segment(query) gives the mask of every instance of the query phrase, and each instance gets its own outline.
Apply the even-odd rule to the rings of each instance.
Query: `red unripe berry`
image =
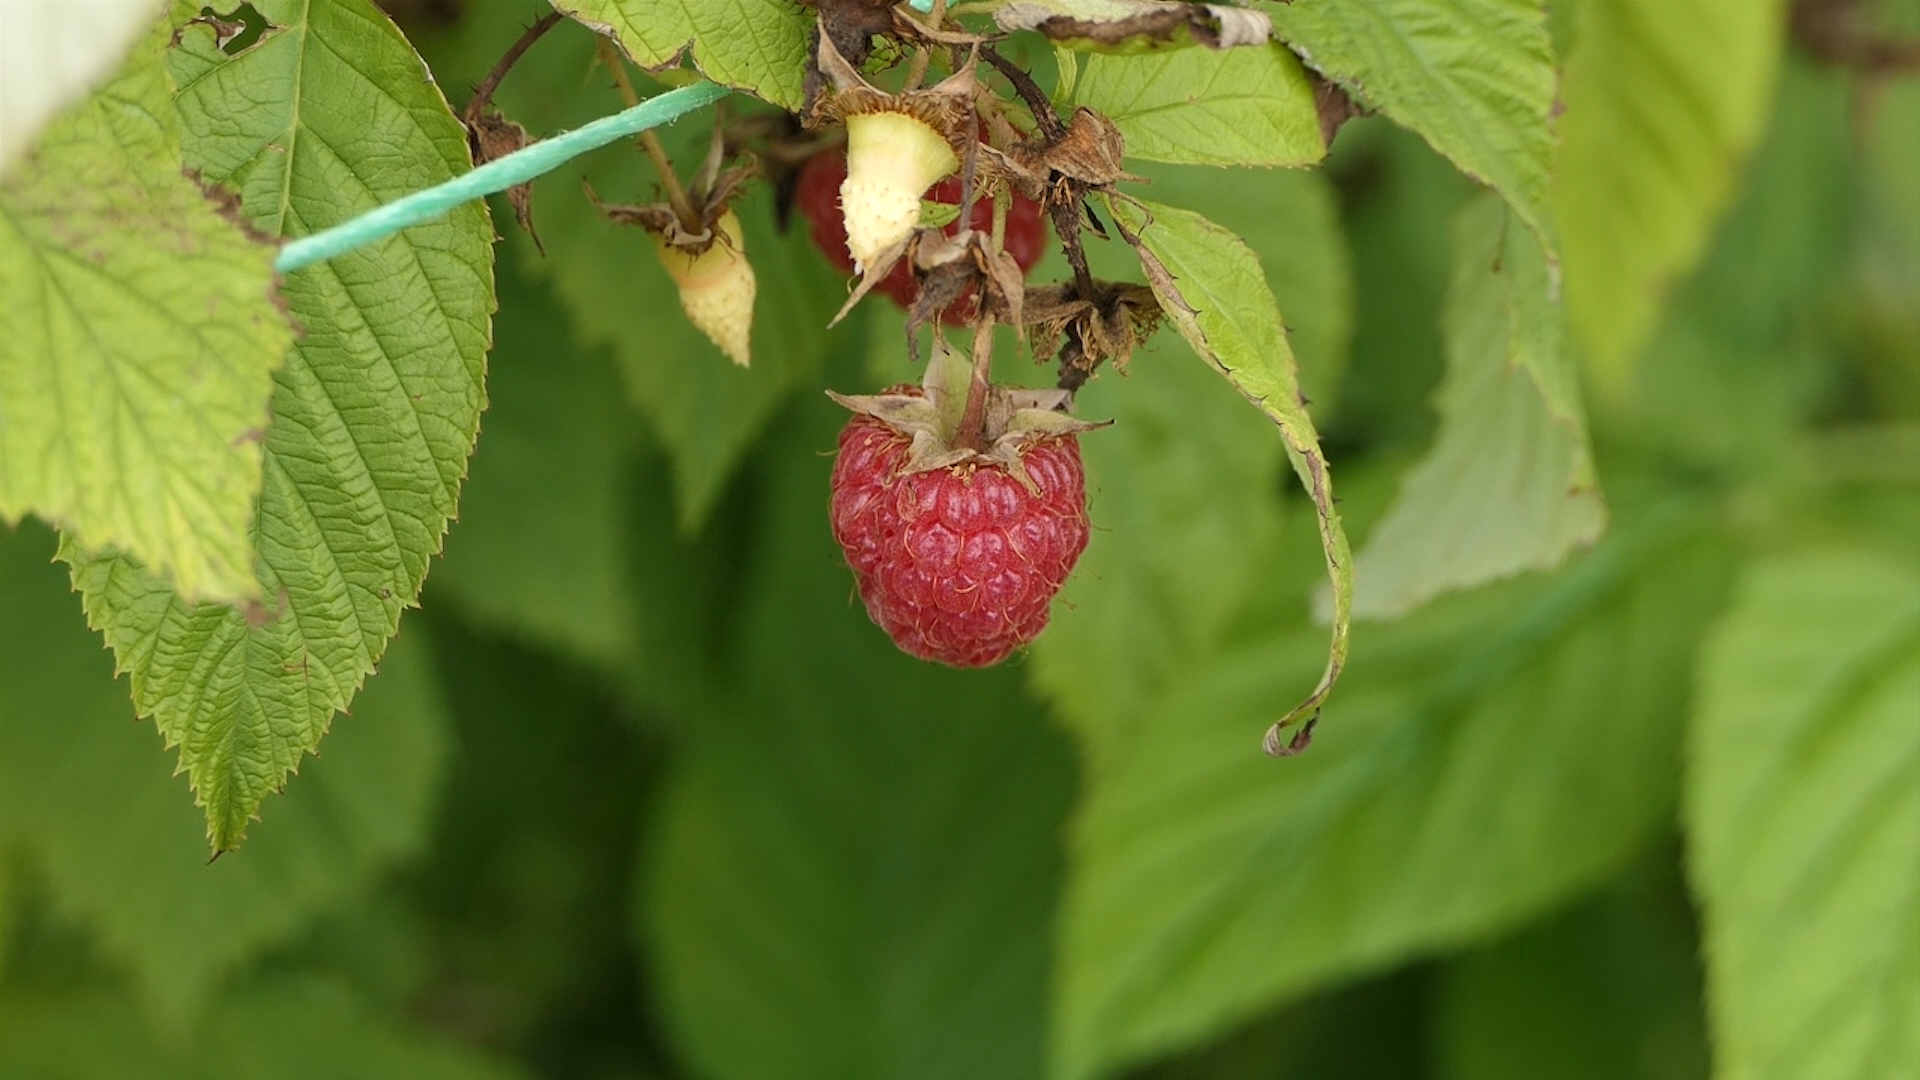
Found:
[[[1035,488],[1031,491],[1004,467],[981,462],[903,475],[910,439],[873,417],[856,414],[841,433],[832,482],[831,518],[834,534],[855,574],[859,592],[872,619],[908,654],[957,667],[980,667],[995,664],[1035,638],[1047,624],[1052,602],[1090,538],[1083,468],[1075,436],[1053,437],[1028,449],[1020,461]]]
[[[847,175],[846,152],[838,148],[813,155],[802,167],[795,186],[794,205],[808,221],[811,238],[836,270],[849,275],[855,270],[839,202],[841,186]],[[1010,205],[1003,237],[1004,250],[1015,259],[1023,271],[1031,270],[1044,252],[1046,235],[1039,204],[1017,194]],[[903,260],[874,288],[909,310],[919,291]],[[958,205],[961,195],[961,179],[956,175],[938,182],[926,195],[932,201]],[[970,291],[943,311],[943,321],[953,326],[966,323],[972,305]],[[994,211],[991,199],[975,202],[971,217],[972,229],[991,231]],[[959,230],[958,218],[943,229],[950,236]]]

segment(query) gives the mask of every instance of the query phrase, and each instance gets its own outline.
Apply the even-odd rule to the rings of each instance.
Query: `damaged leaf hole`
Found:
[[[214,31],[217,46],[223,54],[232,57],[250,49],[279,27],[271,22],[252,3],[244,3],[229,12],[221,13],[211,6],[203,6],[198,17],[186,25],[205,25]]]

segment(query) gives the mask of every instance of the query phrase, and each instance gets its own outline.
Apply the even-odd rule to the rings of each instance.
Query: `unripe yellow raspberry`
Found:
[[[840,190],[849,251],[858,269],[863,269],[885,250],[908,237],[919,224],[922,197],[932,185],[958,169],[960,162],[945,138],[925,122],[903,112],[877,111],[846,116],[848,174]]]
[[[750,335],[757,282],[745,253],[739,219],[730,209],[714,222],[716,237],[711,247],[697,254],[684,253],[662,242],[658,251],[661,262],[677,286],[681,305],[690,322],[738,365],[747,366],[750,359]]]

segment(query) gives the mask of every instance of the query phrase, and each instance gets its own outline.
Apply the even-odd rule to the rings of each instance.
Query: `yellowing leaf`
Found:
[[[196,605],[130,557],[94,556],[64,544],[92,626],[102,630],[132,682],[135,704],[175,746],[207,818],[213,848],[232,849],[266,796],[280,787],[377,665],[405,607],[413,603],[452,512],[478,424],[492,308],[491,229],[484,206],[474,202],[376,244],[291,274],[282,293],[305,333],[276,377],[266,447],[266,475],[255,532],[265,604],[249,618],[227,608]],[[399,30],[366,0],[260,0],[254,5],[275,28],[237,56],[224,54],[206,27],[187,27],[168,60],[184,90],[178,100],[189,164],[239,195],[242,213],[262,231],[299,235],[332,225],[470,168],[464,132]],[[198,4],[181,0],[175,14],[183,22],[198,15]]]
[[[1466,588],[1527,570],[1548,568],[1598,537],[1607,519],[1590,453],[1582,408],[1564,333],[1564,311],[1550,299],[1549,276],[1535,236],[1509,224],[1509,211],[1489,193],[1462,209],[1455,227],[1456,261],[1444,326],[1449,371],[1438,395],[1440,431],[1428,455],[1406,475],[1400,497],[1371,533],[1357,558],[1355,610],[1357,618],[1394,618],[1449,590]]]
[[[1554,203],[1562,237],[1569,315],[1602,387],[1617,394],[1631,386],[1635,356],[1650,333],[1668,286],[1701,257],[1711,225],[1730,199],[1740,167],[1758,139],[1767,116],[1785,21],[1781,4],[1770,0],[1606,0],[1575,4],[1577,37],[1567,68]]]
[[[249,533],[262,480],[261,441],[272,377],[292,341],[292,328],[273,300],[272,247],[252,237],[182,170],[180,141],[156,33],[121,77],[51,127],[35,153],[0,182],[0,524],[31,513],[60,526],[87,551],[120,550],[146,563],[191,599],[235,603],[260,596]]]

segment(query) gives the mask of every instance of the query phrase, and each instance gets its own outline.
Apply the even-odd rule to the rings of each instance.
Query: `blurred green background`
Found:
[[[1737,969],[1778,984],[1774,1056],[1719,1057],[1720,1075],[1907,1077],[1920,987],[1920,702],[1913,614],[1920,586],[1920,90],[1912,72],[1865,70],[1817,36],[1817,10],[1788,34],[1756,150],[1732,156],[1704,255],[1655,297],[1626,393],[1590,395],[1596,457],[1612,515],[1606,540],[1560,567],[1439,600],[1397,623],[1365,623],[1311,753],[1277,764],[1257,752],[1263,725],[1312,684],[1326,645],[1309,609],[1323,576],[1312,519],[1267,424],[1169,334],[1082,395],[1080,412],[1119,423],[1084,440],[1096,537],[1040,644],[1002,669],[958,674],[899,655],[862,612],[826,527],[826,482],[841,414],[822,394],[910,379],[897,313],[876,302],[828,333],[843,285],[761,188],[742,212],[761,285],[754,369],[737,372],[685,325],[644,235],[605,226],[578,192],[583,173],[612,201],[652,197],[640,155],[614,147],[544,180],[533,204],[544,257],[497,204],[499,304],[487,410],[458,522],[381,671],[235,852],[207,864],[203,820],[69,592],[50,532],[29,523],[0,544],[0,1077],[1016,1078],[1689,1078],[1712,1072],[1700,907],[1726,913],[1728,963],[1747,962],[1778,896],[1854,934],[1792,970]],[[1371,117],[1346,126],[1324,172],[1230,172],[1146,166],[1153,198],[1210,213],[1258,251],[1289,323],[1358,541],[1434,436],[1455,214],[1473,185],[1416,137]],[[1713,769],[1721,746],[1800,747],[1810,775],[1780,802],[1837,809],[1787,860],[1831,890],[1727,879],[1699,852],[1792,833],[1751,806],[1721,814]],[[567,23],[534,48],[498,100],[533,131],[566,128],[619,107],[584,31]],[[456,106],[537,9],[532,3],[391,4]],[[1798,659],[1872,674],[1869,686],[1784,728],[1742,727],[1743,694]],[[1920,18],[1891,8],[1878,32],[1912,43]],[[691,121],[667,135],[688,162],[706,132]],[[1582,18],[1556,9],[1557,46],[1577,48]],[[1112,243],[1094,261],[1119,277],[1127,252]],[[1814,960],[1858,953],[1862,966],[1829,972]]]

